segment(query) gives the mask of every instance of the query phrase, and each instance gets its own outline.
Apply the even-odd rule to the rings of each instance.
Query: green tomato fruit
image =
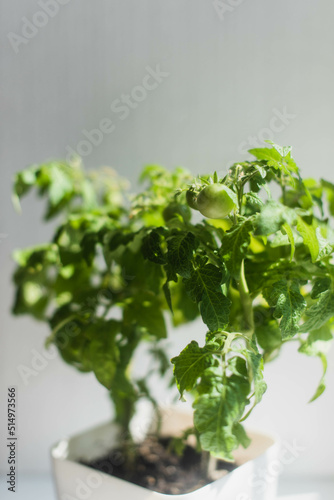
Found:
[[[197,198],[197,202],[198,210],[206,217],[214,219],[221,219],[226,217],[232,210],[236,208],[237,202],[237,197],[235,193],[225,185],[215,183],[207,186],[200,192]]]
[[[193,209],[198,210],[197,201],[197,196],[195,192],[191,189],[189,189],[186,193],[186,200],[189,207]]]
[[[165,222],[167,222],[178,215],[182,217],[185,222],[189,222],[191,218],[191,214],[188,206],[187,205],[183,205],[176,202],[171,203],[165,207],[162,214]]]

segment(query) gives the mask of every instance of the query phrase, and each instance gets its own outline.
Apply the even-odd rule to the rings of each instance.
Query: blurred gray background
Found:
[[[17,215],[12,208],[10,195],[13,173],[30,164],[52,158],[64,158],[73,150],[81,153],[87,167],[110,165],[135,181],[141,168],[145,163],[158,162],[170,168],[181,164],[196,173],[216,170],[224,173],[229,163],[247,158],[246,150],[266,139],[294,146],[294,155],[305,175],[322,176],[334,181],[333,163],[334,4],[329,0],[222,0],[218,2],[198,0],[93,0],[24,0],[18,1],[0,0],[1,44],[1,197],[0,249],[1,257],[0,303],[1,317],[1,357],[0,432],[3,437],[6,423],[6,388],[13,385],[18,387],[19,468],[21,472],[50,471],[49,446],[62,437],[108,419],[110,414],[108,398],[93,376],[79,374],[56,358],[39,364],[39,372],[25,385],[18,372],[19,365],[32,367],[37,352],[45,358],[43,348],[47,328],[24,317],[13,319],[9,312],[13,294],[10,277],[13,267],[11,252],[16,248],[42,242],[50,236],[52,228],[41,224],[41,205],[32,196],[24,200],[22,216]],[[263,403],[252,415],[251,426],[276,431],[288,446],[296,444],[301,449],[284,472],[290,474],[329,476],[334,474],[332,419],[334,391],[334,355],[331,351],[327,391],[317,402],[307,405],[322,371],[317,361],[295,356],[294,346],[288,346],[280,359],[267,367],[266,377],[269,387]],[[112,131],[95,133],[105,118],[112,120]],[[200,325],[193,326],[183,334],[187,339],[195,328],[198,337],[203,336]],[[1,439],[0,462],[4,468],[6,451]]]

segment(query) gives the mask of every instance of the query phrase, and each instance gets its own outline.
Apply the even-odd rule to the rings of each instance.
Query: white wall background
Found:
[[[52,360],[26,387],[17,373],[18,364],[31,366],[33,349],[42,352],[47,328],[24,317],[13,319],[9,312],[13,293],[10,277],[13,267],[10,255],[14,248],[42,242],[51,235],[51,228],[41,225],[41,207],[32,196],[24,202],[22,216],[15,214],[10,202],[10,187],[14,172],[31,163],[66,156],[68,146],[74,148],[84,139],[83,130],[92,130],[106,117],[113,120],[116,129],[84,158],[88,167],[108,164],[134,179],[144,163],[159,162],[169,167],[184,165],[194,173],[212,170],[224,171],[229,162],[245,158],[244,149],[271,136],[279,143],[294,145],[294,153],[306,175],[325,176],[333,181],[334,32],[333,27],[334,4],[329,0],[226,0],[227,10],[219,16],[211,1],[195,0],[93,0],[52,0],[59,8],[53,17],[37,14],[48,0],[0,1],[1,49],[1,198],[0,250],[1,256],[1,355],[0,433],[5,432],[6,388],[13,385],[18,387],[19,462],[21,471],[49,471],[48,447],[58,438],[108,418],[110,408],[105,392],[90,375],[80,375],[57,359]],[[312,406],[306,403],[314,390],[320,371],[317,361],[294,357],[293,346],[286,349],[280,360],[267,367],[268,394],[252,418],[252,425],[277,431],[285,441],[305,448],[285,472],[290,474],[319,475],[334,474],[332,419],[334,391],[334,357],[332,351],[327,393]],[[109,108],[113,101],[140,84],[147,73],[147,66],[157,67],[169,74],[124,120]],[[36,30],[26,28],[27,20],[44,25]],[[0,452],[1,466],[5,463],[5,447],[2,439]],[[183,335],[186,340],[195,327],[191,326]],[[203,335],[197,326],[197,335]]]

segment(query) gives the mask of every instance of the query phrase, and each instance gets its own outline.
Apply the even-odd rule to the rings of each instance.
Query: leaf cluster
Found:
[[[61,214],[61,221],[50,243],[14,252],[17,266],[14,276],[16,295],[13,307],[14,314],[28,314],[49,324],[51,332],[46,342],[55,344],[64,360],[82,372],[93,372],[99,382],[109,390],[116,409],[116,419],[127,428],[140,398],[146,398],[157,406],[150,387],[151,376],[171,377],[170,368],[174,367],[173,382],[183,399],[188,392],[193,399],[195,433],[202,449],[218,457],[232,461],[235,448],[249,444],[242,422],[262,399],[266,389],[263,373],[264,363],[276,358],[285,342],[298,341],[300,353],[321,358],[325,376],[327,366],[326,354],[332,335],[334,300],[333,232],[330,225],[334,210],[334,185],[327,181],[303,180],[289,148],[272,144],[268,147],[250,150],[255,159],[233,165],[223,179],[216,175],[194,178],[180,167],[172,172],[155,165],[144,168],[141,180],[145,185],[139,194],[132,196],[126,194],[127,183],[110,170],[85,172],[79,163],[72,165],[54,162],[26,169],[16,175],[14,186],[15,205],[32,187],[47,200],[46,220]],[[187,203],[187,191],[194,200],[199,192],[210,183],[222,183],[234,192],[238,205],[225,219],[199,219]],[[167,314],[175,326],[201,318],[204,326],[202,345],[193,340],[170,363],[165,351]],[[138,347],[143,343],[151,359],[146,378],[136,379],[130,368]],[[324,375],[312,400],[320,395],[325,388]],[[274,184],[281,190],[278,199],[273,199]]]

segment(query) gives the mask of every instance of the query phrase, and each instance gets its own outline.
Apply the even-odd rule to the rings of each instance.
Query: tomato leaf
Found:
[[[306,223],[302,218],[303,217],[298,216],[297,225],[297,229],[301,235],[303,239],[304,243],[308,248],[311,254],[312,262],[316,262],[319,252],[319,244],[316,233],[316,229],[311,225]]]
[[[176,273],[183,277],[190,278],[192,265],[191,262],[192,256],[197,244],[195,237],[190,231],[186,233],[177,233],[171,236],[167,239],[167,243],[168,251],[167,255],[168,263],[171,269]]]
[[[264,290],[264,296],[270,306],[274,308],[274,317],[277,319],[281,318],[280,325],[281,334],[283,339],[287,339],[293,337],[299,330],[299,323],[303,313],[306,308],[306,302],[300,291],[299,285],[297,281],[293,281],[290,285],[285,279],[283,279],[273,284],[271,287]]]
[[[287,224],[291,225],[295,225],[297,218],[295,211],[285,206],[278,202],[274,201],[269,201],[262,207],[261,211],[256,220],[256,229],[255,234],[262,235],[266,236],[274,233],[280,230],[283,225]]]
[[[206,368],[208,368],[212,363],[212,348],[207,347],[207,346],[200,348],[196,340],[187,345],[177,357],[172,358],[171,362],[174,364],[174,375],[176,379],[177,386],[182,398],[184,391],[190,391],[194,386],[198,378],[202,376]]]
[[[323,369],[323,373],[317,388],[314,395],[310,400],[311,403],[318,398],[325,390],[325,377],[327,370],[327,360],[326,355],[329,350],[330,346],[330,341],[334,338],[330,330],[330,326],[328,324],[324,324],[322,327],[317,330],[313,330],[305,341],[301,341],[301,345],[299,351],[309,356],[316,356],[320,358],[322,365]]]
[[[250,386],[247,375],[237,375],[233,374],[229,377],[224,379],[219,368],[207,368],[204,376],[205,392],[197,397],[193,405],[195,410],[194,417],[194,423],[196,428],[200,435],[200,442],[203,450],[209,451],[214,456],[229,461],[233,461],[232,451],[238,447],[240,442],[240,437],[242,437],[242,445],[247,446],[249,442],[241,428],[239,421],[243,414],[246,406],[249,402],[248,396],[250,391]]]
[[[241,264],[246,254],[250,241],[250,233],[253,228],[252,220],[246,219],[244,220],[234,226],[224,234],[220,251],[220,253],[224,258],[227,267],[233,277],[239,278]]]
[[[307,333],[320,328],[330,319],[334,316],[334,293],[330,290],[326,290],[319,294],[317,298],[317,302],[309,307],[307,309],[305,312],[306,320],[301,326],[299,330],[302,333]]]
[[[208,264],[193,269],[189,279],[184,279],[184,283],[186,290],[192,299],[199,304],[201,314],[203,321],[211,331],[216,331],[220,329],[224,329],[229,320],[230,306],[230,300],[223,294],[221,286],[224,278],[221,270],[212,264]]]
[[[151,231],[143,240],[142,249],[143,257],[157,264],[165,264],[166,260],[161,247],[161,238],[157,231]]]

